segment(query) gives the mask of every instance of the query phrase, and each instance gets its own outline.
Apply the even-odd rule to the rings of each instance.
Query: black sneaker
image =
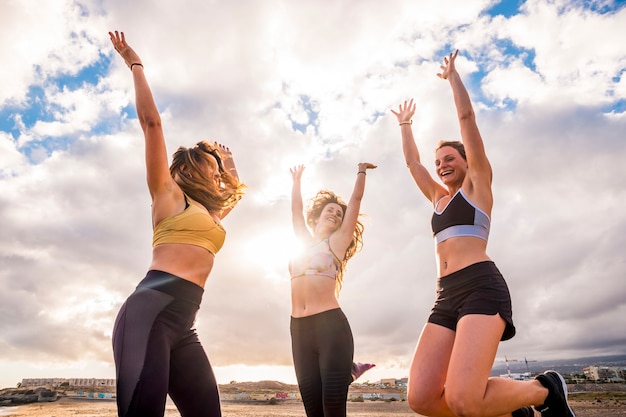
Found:
[[[555,371],[547,371],[543,374],[536,377],[536,378],[542,385],[548,389],[549,393],[543,405],[535,408],[541,413],[542,417],[575,417],[574,413],[568,404],[567,399],[568,392],[566,383],[563,377]]]

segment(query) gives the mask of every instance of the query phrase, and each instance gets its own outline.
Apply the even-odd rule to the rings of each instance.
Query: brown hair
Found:
[[[447,146],[451,147],[457,150],[464,160],[468,160],[467,159],[464,146],[462,142],[458,141],[448,141],[443,140],[439,141],[436,148],[435,147],[435,152],[440,149]]]
[[[175,181],[186,195],[202,204],[210,212],[234,207],[242,197],[245,186],[236,179],[224,168],[221,154],[217,148],[205,141],[197,142],[196,147],[188,148],[181,146],[173,155],[173,159],[170,168],[170,172]],[[209,178],[206,173],[206,167],[211,156],[216,158],[221,178],[221,185],[216,188],[213,178]]]
[[[347,204],[341,198],[331,191],[325,190],[320,190],[317,194],[311,201],[311,203],[306,212],[306,221],[308,226],[313,230],[325,206],[332,203],[338,204],[342,208],[344,217],[347,209]],[[336,278],[336,295],[341,290],[344,272],[348,261],[354,254],[361,250],[363,243],[362,236],[364,229],[363,224],[357,220],[351,241],[345,253],[340,259],[341,263]]]

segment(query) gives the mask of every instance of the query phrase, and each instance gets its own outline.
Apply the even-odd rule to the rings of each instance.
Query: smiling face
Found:
[[[319,218],[317,219],[316,230],[320,228],[326,229],[332,233],[340,227],[343,219],[344,211],[340,205],[336,203],[327,203],[324,207],[320,214]]]
[[[461,155],[458,150],[451,146],[444,146],[436,150],[435,159],[435,163],[437,174],[444,184],[448,186],[460,186],[462,183],[466,175],[468,166],[466,160]]]

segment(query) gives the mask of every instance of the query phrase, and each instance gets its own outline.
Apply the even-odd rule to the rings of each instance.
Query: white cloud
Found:
[[[458,125],[448,85],[436,77],[443,54],[455,46],[462,50],[457,64],[475,102],[478,121],[494,171],[495,206],[489,252],[504,273],[512,292],[518,336],[502,345],[501,352],[534,358],[618,352],[625,344],[600,324],[610,322],[623,326],[624,255],[626,179],[622,173],[626,117],[606,109],[624,97],[625,47],[618,42],[597,42],[622,27],[626,8],[612,15],[598,15],[564,2],[526,1],[521,14],[508,19],[479,15],[491,2],[462,0],[445,6],[431,1],[412,2],[338,1],[321,8],[319,2],[248,1],[234,3],[190,1],[183,7],[170,1],[51,2],[30,10],[27,2],[13,3],[3,16],[1,59],[7,65],[1,76],[0,110],[15,124],[12,133],[0,132],[0,216],[4,220],[0,251],[0,349],[7,358],[59,370],[58,363],[83,376],[80,363],[111,378],[110,332],[118,307],[142,277],[151,257],[150,199],[145,185],[143,138],[133,112],[134,98],[131,73],[110,47],[107,30],[125,29],[128,41],[140,54],[163,121],[169,153],[203,139],[222,141],[232,149],[249,192],[224,223],[229,235],[206,288],[198,329],[213,364],[241,369],[270,366],[290,367],[288,251],[293,247],[289,214],[290,166],[305,163],[304,198],[325,187],[349,197],[358,161],[369,160],[380,167],[369,174],[363,211],[366,215],[365,248],[350,263],[340,300],[355,334],[357,360],[378,363],[371,376],[405,376],[415,342],[434,300],[435,280],[434,248],[429,228],[431,209],[409,176],[402,157],[398,126],[388,109],[411,97],[419,105],[412,126],[426,166],[437,140],[459,138]],[[104,65],[100,80],[63,88],[57,81],[91,66]],[[30,86],[40,87],[46,118],[33,116],[24,100]],[[0,386],[25,377],[44,376],[40,368],[28,368],[29,375],[2,363],[12,374],[0,377]],[[292,122],[307,125],[304,132],[293,130]],[[51,139],[67,142],[50,150]],[[222,369],[229,379],[243,380]]]

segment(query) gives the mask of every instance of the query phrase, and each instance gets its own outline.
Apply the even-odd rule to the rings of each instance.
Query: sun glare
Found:
[[[284,228],[278,229],[273,229],[271,233],[267,233],[260,236],[251,237],[245,242],[243,250],[247,261],[263,272],[264,276],[277,280],[283,281],[288,274],[288,262],[302,250],[300,242],[296,239],[290,227],[286,226]]]
[[[296,384],[295,372],[293,366],[280,366],[264,365],[252,366],[240,364],[239,365],[223,366],[215,366],[214,371],[219,384],[227,384],[231,382],[254,382],[268,380],[278,381],[289,384]]]

